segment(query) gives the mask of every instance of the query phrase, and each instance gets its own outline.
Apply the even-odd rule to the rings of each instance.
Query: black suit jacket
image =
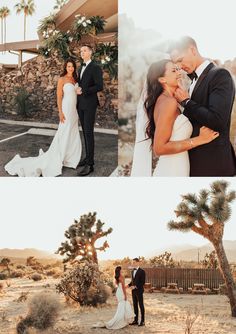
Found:
[[[200,76],[195,86],[190,100],[187,104],[184,111],[184,115],[188,117],[193,126],[193,130],[192,137],[198,136],[201,125],[219,132],[220,136],[210,143],[199,146],[189,151],[190,165],[190,176],[232,176],[236,174],[236,160],[234,151],[230,141],[230,131],[231,115],[235,94],[235,89],[233,80],[229,72],[225,69],[216,67],[213,63],[210,63]]]
[[[82,65],[79,69],[78,72],[78,83],[79,85],[82,89],[82,95],[77,95],[77,108],[85,109],[96,108],[99,103],[97,95],[97,91],[98,92],[103,90],[103,76],[102,71],[99,65],[98,66],[95,62],[91,61],[86,67],[84,71],[81,80],[80,78],[80,74],[82,69]]]
[[[146,276],[145,271],[143,269],[139,268],[136,273],[135,277],[133,279],[133,275],[134,271],[133,269],[131,275],[132,275],[131,282],[129,284],[130,288],[132,286],[136,286],[138,291],[142,292],[144,291],[144,287]]]

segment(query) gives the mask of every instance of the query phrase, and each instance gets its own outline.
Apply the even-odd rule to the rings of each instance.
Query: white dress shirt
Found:
[[[85,61],[86,66],[83,66],[80,74],[80,79],[81,79],[84,72],[86,68],[91,61],[91,59],[89,60],[86,62]]]
[[[210,62],[207,58],[195,71],[198,77],[197,79],[194,78],[191,84],[189,90],[189,92],[190,98],[192,94],[195,86],[200,76],[206,68],[210,63]]]
[[[139,268],[140,267],[136,268],[135,268],[133,272],[133,278],[135,278],[135,276]]]

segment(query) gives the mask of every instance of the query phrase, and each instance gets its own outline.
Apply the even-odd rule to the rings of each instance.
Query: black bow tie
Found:
[[[193,73],[187,74],[188,76],[191,80],[192,82],[195,78],[196,81],[198,78],[198,76],[195,71],[191,72]]]
[[[81,63],[83,64],[80,66],[84,67],[82,66],[86,67],[86,63]]]

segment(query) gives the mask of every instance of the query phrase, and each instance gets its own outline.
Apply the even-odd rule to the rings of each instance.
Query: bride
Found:
[[[189,163],[188,150],[192,149],[200,145],[206,144],[212,141],[220,135],[207,127],[202,127],[198,136],[190,138],[192,133],[192,126],[187,117],[180,113],[176,99],[174,98],[174,94],[180,83],[180,73],[175,65],[169,60],[162,60],[152,64],[149,69],[147,77],[146,92],[143,92],[138,108],[136,126],[136,139],[131,176],[151,176],[152,172],[152,152],[159,157],[158,163],[153,172],[153,176],[189,176],[190,167]]]
[[[57,102],[59,113],[59,117],[60,121],[58,129],[48,150],[49,151],[44,152],[40,148],[38,157],[33,157],[21,158],[18,153],[5,167],[5,170],[11,175],[26,176],[30,176],[34,177],[39,176],[57,176],[62,174],[62,167],[76,168],[80,160],[82,149],[78,125],[78,116],[76,107],[77,99],[76,89],[77,84],[76,65],[73,59],[68,59],[65,63],[63,72],[58,81],[57,90]]]
[[[105,323],[100,323],[93,326],[94,328],[103,327],[104,327],[111,330],[121,329],[129,325],[130,322],[132,322],[134,315],[130,304],[128,300],[127,302],[127,297],[125,285],[125,279],[122,274],[121,270],[121,266],[119,266],[115,268],[115,281],[117,286],[116,295],[116,296],[118,303],[117,309],[115,314],[113,318],[109,321]]]

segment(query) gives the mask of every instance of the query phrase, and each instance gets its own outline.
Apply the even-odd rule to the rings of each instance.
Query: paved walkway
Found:
[[[55,129],[37,128],[30,126],[15,124],[0,124],[0,176],[9,176],[4,169],[5,164],[18,153],[23,157],[32,156],[37,156],[40,148],[41,148],[45,151],[49,148],[52,138],[55,133]],[[109,176],[113,173],[117,166],[118,147],[117,146],[118,136],[115,134],[96,132],[95,135],[95,171],[88,176]],[[63,172],[62,176],[77,176],[77,171],[69,168],[63,168]],[[81,132],[81,138],[83,137]]]

